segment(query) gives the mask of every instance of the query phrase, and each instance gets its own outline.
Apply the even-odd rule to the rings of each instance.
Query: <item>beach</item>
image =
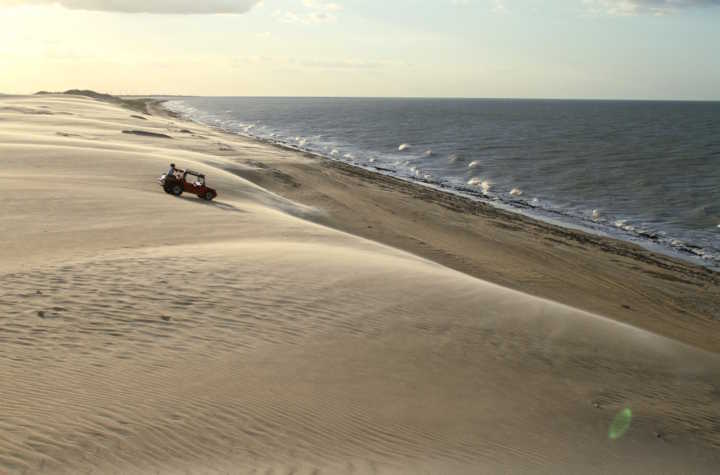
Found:
[[[720,274],[613,239],[555,226],[392,177],[218,131],[174,117],[151,100],[146,111],[84,96],[0,96],[0,193],[5,231],[0,237],[0,401],[0,473],[713,473],[720,462]],[[164,194],[156,179],[171,163],[203,172],[220,196],[213,202]]]

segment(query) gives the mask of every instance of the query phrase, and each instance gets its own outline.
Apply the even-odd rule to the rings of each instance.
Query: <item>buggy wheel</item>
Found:
[[[171,193],[174,195],[179,197],[183,193],[183,189],[181,185],[179,184],[174,184],[171,189]]]
[[[208,192],[205,193],[204,198],[204,199],[208,201],[212,201],[215,197],[215,196],[213,193],[208,191]]]

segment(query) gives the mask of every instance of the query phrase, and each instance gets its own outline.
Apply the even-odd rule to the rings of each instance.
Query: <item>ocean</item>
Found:
[[[166,107],[192,120],[230,132],[280,144],[466,196],[558,224],[638,243],[649,248],[720,270],[720,102],[581,101],[557,100],[328,98],[185,97],[166,102]]]

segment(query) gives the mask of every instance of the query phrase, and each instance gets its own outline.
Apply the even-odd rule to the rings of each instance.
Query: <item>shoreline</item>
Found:
[[[720,273],[720,250],[712,248],[704,248],[691,242],[686,242],[651,231],[639,231],[634,233],[619,226],[614,226],[607,222],[591,222],[586,219],[568,214],[558,209],[537,207],[525,200],[506,200],[497,196],[488,196],[465,187],[455,187],[442,183],[434,183],[410,176],[404,176],[393,170],[373,165],[364,165],[347,162],[316,151],[307,150],[276,140],[230,131],[218,126],[205,124],[182,113],[167,108],[164,104],[182,97],[178,96],[170,99],[149,99],[157,106],[156,112],[171,118],[197,124],[232,136],[236,136],[303,154],[307,154],[327,161],[346,165],[354,169],[394,178],[439,192],[458,196],[464,199],[490,206],[511,214],[516,214],[545,224],[602,238],[606,238],[641,247],[647,251]]]
[[[707,331],[707,325],[714,326],[720,319],[720,272],[679,258],[650,250],[638,244],[561,226],[452,193],[292,148],[224,131],[189,120],[163,107],[164,101],[156,101],[148,107],[150,112],[185,124],[210,129],[229,142],[251,143],[277,152],[288,159],[273,159],[271,163],[253,163],[257,170],[227,168],[232,172],[282,196],[306,205],[330,209],[327,216],[311,219],[321,224],[406,251],[469,275],[509,288],[585,310],[714,352],[720,353],[720,335]],[[377,209],[378,202],[382,202],[382,213],[392,225],[379,226],[373,216],[356,212],[360,209]],[[352,204],[352,190],[373,189],[372,196],[362,203]],[[396,208],[393,192],[410,199],[405,209]],[[525,276],[518,279],[518,267],[506,272],[502,267],[508,258],[515,262]],[[686,327],[687,319],[702,321],[701,325]],[[420,216],[429,212],[435,216],[424,223]],[[320,193],[305,192],[305,187],[321,189]],[[303,163],[295,163],[292,157],[303,157]],[[603,286],[607,285],[612,291],[605,296]],[[223,157],[235,157],[233,152],[223,153]],[[412,226],[412,234],[401,230]],[[609,279],[611,284],[596,285]],[[466,227],[457,221],[468,221]],[[583,283],[574,282],[576,276]]]
[[[427,199],[428,195],[436,194],[437,201],[445,203],[448,208],[491,218],[501,217],[511,222],[517,220],[537,227],[548,233],[567,238],[580,243],[588,243],[609,252],[632,257],[664,269],[710,277],[712,282],[720,283],[720,269],[700,264],[698,255],[683,255],[679,250],[674,254],[661,252],[647,247],[640,243],[605,234],[566,223],[547,221],[535,216],[524,214],[520,210],[508,209],[497,205],[490,200],[482,200],[444,186],[384,173],[382,167],[365,167],[334,159],[320,154],[252,136],[237,134],[198,122],[164,107],[165,99],[149,105],[150,112],[176,120],[209,128],[226,135],[253,141],[310,158],[324,161],[327,166],[334,167],[352,174],[380,181],[386,180],[395,185],[407,185],[410,189],[417,188],[416,192],[419,199]]]

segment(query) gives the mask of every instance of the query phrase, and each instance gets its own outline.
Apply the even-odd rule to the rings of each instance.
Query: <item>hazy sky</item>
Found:
[[[156,93],[216,95],[431,96],[491,97],[720,99],[720,0],[200,0],[0,0],[0,93],[27,93],[42,89],[90,88],[113,93]]]

